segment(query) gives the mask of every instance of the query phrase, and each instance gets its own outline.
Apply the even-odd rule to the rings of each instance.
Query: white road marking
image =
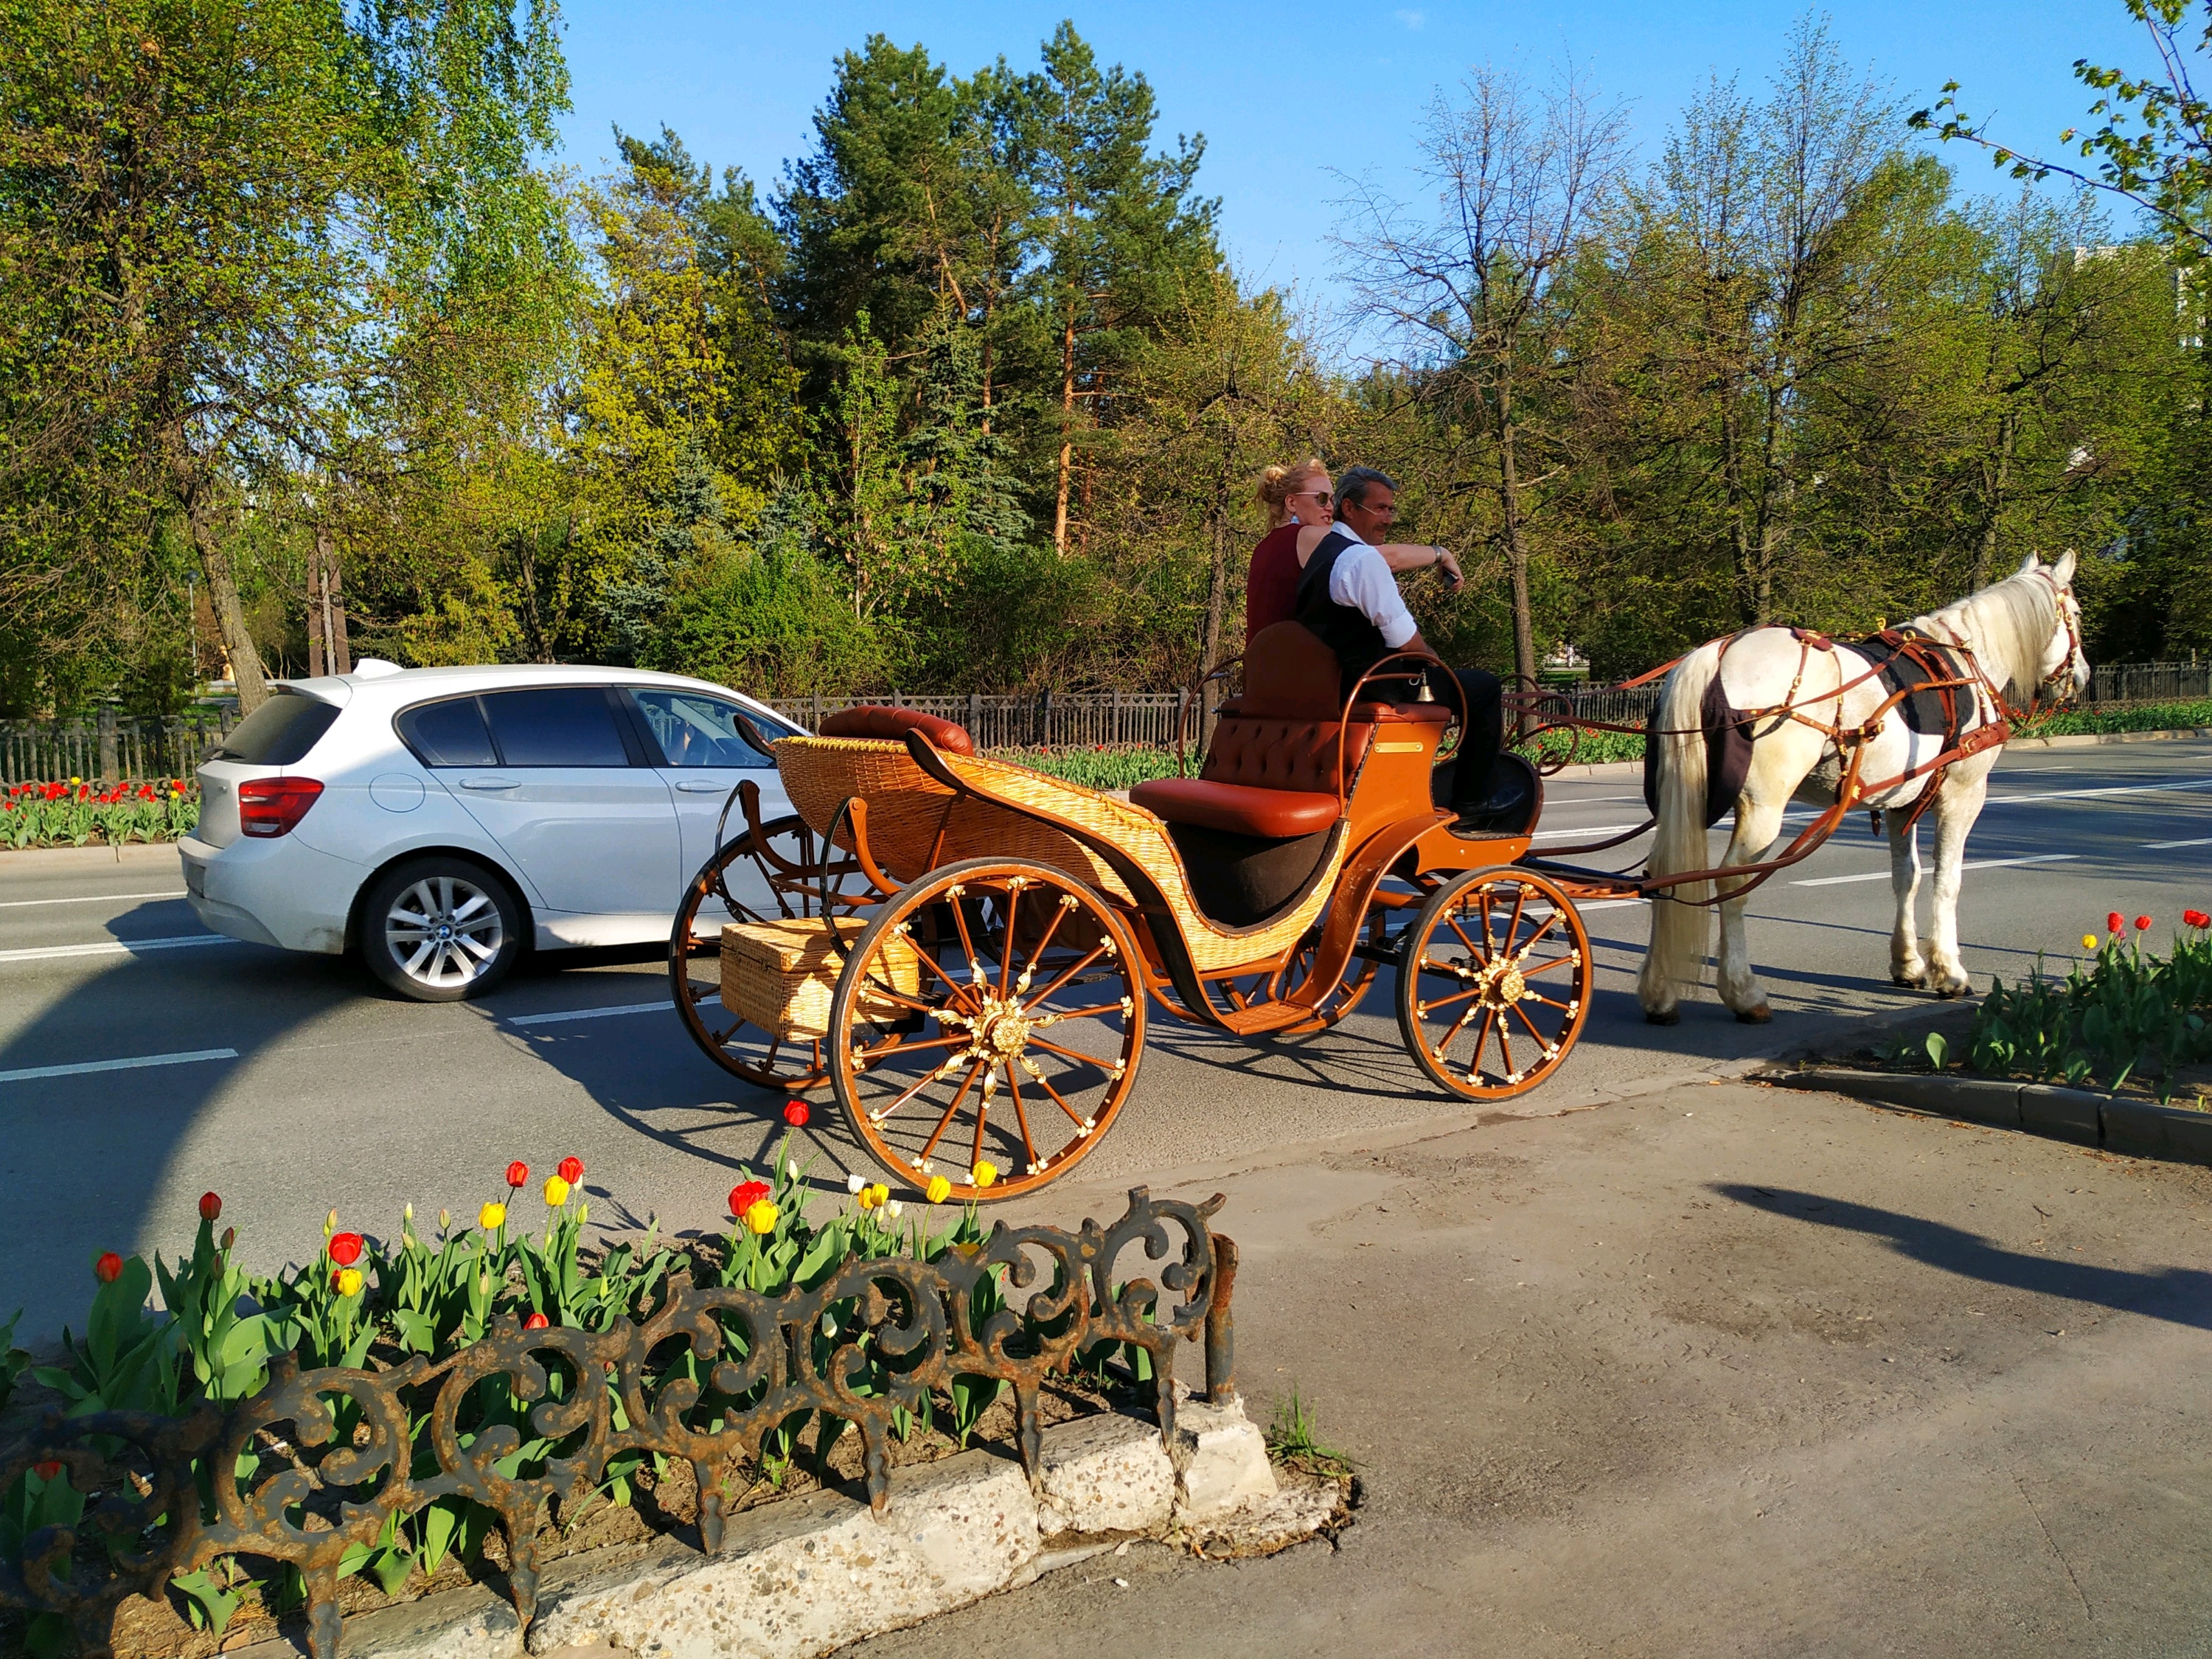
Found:
[[[2202,837],[2191,839],[2162,841],[2141,844],[2144,850],[2160,850],[2212,845],[2212,837]]]
[[[1565,837],[1617,834],[1642,827],[1638,824],[1615,824],[1612,825],[1585,826],[1571,829],[1540,830],[1534,834],[1531,840],[1557,839]]]
[[[21,908],[79,902],[116,902],[146,899],[166,899],[189,896],[185,890],[110,895],[98,895],[26,901],[0,902],[0,908]]]
[[[1962,872],[1985,869],[2075,860],[2081,855],[2068,854],[2052,854],[2011,858],[1966,861],[1960,866]],[[1888,868],[1878,871],[1853,875],[1796,880],[1790,885],[1814,887],[1889,879],[1892,872]]]
[[[239,1058],[238,1051],[229,1048],[129,1057],[118,1059],[0,1071],[0,1083],[5,1083]]]
[[[207,934],[0,951],[0,963],[136,953],[167,949],[229,945],[239,942],[225,936]]]
[[[529,1027],[565,1022],[641,1013],[672,1011],[675,1005],[670,1000],[657,1002],[506,1017],[507,1024],[518,1027]],[[696,1006],[719,1006],[719,994],[702,998]]]
[[[662,1000],[658,1002],[581,1010],[507,1017],[507,1024],[518,1027],[530,1027],[551,1024],[641,1013],[666,1012],[674,1008],[672,1001]]]
[[[2199,780],[2172,783],[2094,787],[2024,795],[1990,796],[1987,805],[1994,805],[2145,793],[2163,793],[2212,788],[2212,780]]]

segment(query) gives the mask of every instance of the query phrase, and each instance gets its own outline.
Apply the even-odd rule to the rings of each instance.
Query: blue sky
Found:
[[[569,0],[565,25],[574,105],[562,161],[586,174],[604,170],[612,125],[651,134],[666,122],[702,160],[742,167],[766,189],[811,140],[811,118],[830,85],[836,56],[879,30],[964,74],[1001,55],[1024,70],[1061,17],[1071,17],[1103,59],[1143,71],[1159,95],[1161,137],[1201,131],[1208,142],[1201,187],[1222,198],[1224,243],[1247,279],[1295,286],[1310,305],[1331,302],[1337,173],[1369,173],[1403,193],[1416,123],[1433,94],[1486,58],[1540,80],[1571,60],[1601,92],[1626,102],[1638,146],[1653,153],[1685,101],[1714,71],[1763,88],[1796,13],[1789,4],[1738,0],[1584,0],[1568,7],[1435,0],[1314,9],[1200,0],[1038,4],[973,0],[966,3],[699,3],[695,0]],[[1834,7],[1829,20],[1847,61],[1890,82],[1912,107],[1932,102],[1946,79],[1964,82],[1963,100],[2009,142],[2051,149],[2061,129],[2081,123],[2090,97],[2070,74],[2075,58],[2134,66],[2148,62],[2146,38],[2117,0],[2021,5],[2014,0],[1886,0]],[[1968,189],[2011,191],[1980,155],[1953,144],[1947,153]]]

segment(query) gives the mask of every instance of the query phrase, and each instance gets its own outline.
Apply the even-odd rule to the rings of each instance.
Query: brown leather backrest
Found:
[[[914,708],[878,705],[860,705],[836,712],[823,720],[818,736],[902,741],[908,730],[918,731],[937,749],[960,755],[974,755],[975,746],[969,732],[957,724]]]
[[[1220,720],[1200,775],[1203,781],[1325,794],[1337,793],[1338,726],[1334,720],[1282,720],[1242,714]],[[1372,724],[1352,725],[1345,740],[1345,764],[1349,772],[1356,774],[1375,731]]]
[[[1340,672],[1334,653],[1319,637],[1297,622],[1283,622],[1265,628],[1252,640],[1243,659],[1243,690],[1237,703],[1241,714],[1279,720],[1334,722],[1342,707]]]

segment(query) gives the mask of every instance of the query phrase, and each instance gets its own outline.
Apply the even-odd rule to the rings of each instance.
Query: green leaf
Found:
[[[1929,1032],[1925,1038],[1925,1048],[1930,1065],[1936,1071],[1944,1070],[1948,1060],[1948,1041],[1941,1033]]]
[[[243,1598],[220,1587],[207,1568],[187,1574],[175,1575],[170,1582],[188,1598],[188,1611],[196,1627],[205,1628],[220,1638]]]

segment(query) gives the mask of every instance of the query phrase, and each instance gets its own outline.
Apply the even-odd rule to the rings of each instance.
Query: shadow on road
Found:
[[[1715,1183],[1709,1189],[1752,1207],[1786,1218],[1886,1238],[1899,1254],[1941,1271],[1990,1284],[2136,1314],[2198,1329],[2212,1329],[2212,1273],[2182,1267],[2137,1273],[2009,1250],[1965,1230],[1885,1209],[1789,1189],[1771,1189],[1741,1183]]]

